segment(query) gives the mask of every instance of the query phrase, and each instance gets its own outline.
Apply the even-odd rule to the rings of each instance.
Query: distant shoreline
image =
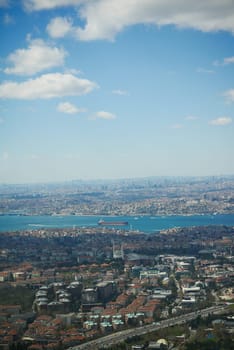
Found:
[[[114,217],[118,217],[120,218],[125,217],[124,215],[106,214],[78,214],[80,215],[74,214],[35,214],[24,214],[18,213],[20,214],[12,213],[0,213],[0,216],[10,216],[15,217],[13,216],[19,217],[17,216],[29,217],[33,217],[37,216],[42,217],[40,216],[57,217],[99,217],[97,218],[104,217],[108,218]],[[222,213],[216,212],[214,213],[201,213],[183,214],[177,213],[179,214],[157,214],[153,215],[147,214],[127,214],[126,216],[135,218],[136,217],[147,217],[151,218],[158,217],[173,217],[178,216],[183,217],[202,216],[206,216],[227,215],[234,215],[234,211],[233,213]]]

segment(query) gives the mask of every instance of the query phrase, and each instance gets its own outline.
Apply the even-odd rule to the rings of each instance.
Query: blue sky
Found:
[[[0,20],[1,40],[0,63],[0,183],[7,183],[59,181],[77,179],[100,179],[154,176],[177,176],[234,174],[234,145],[233,128],[234,104],[234,2],[230,0],[224,2],[209,0],[134,0],[0,0]]]

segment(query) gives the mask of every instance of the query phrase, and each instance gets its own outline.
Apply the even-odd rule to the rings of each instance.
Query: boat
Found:
[[[98,225],[109,226],[127,226],[128,224],[128,222],[126,221],[109,221],[99,220],[98,223]]]

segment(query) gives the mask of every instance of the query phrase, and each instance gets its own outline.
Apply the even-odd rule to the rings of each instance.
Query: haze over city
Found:
[[[233,76],[234,70],[234,5],[232,0],[216,2],[212,1],[118,0],[21,0],[0,0],[1,59],[0,108],[0,183],[15,183],[61,181],[77,179],[123,178],[153,176],[188,176],[227,175],[234,174],[234,140],[233,136],[234,88]]]

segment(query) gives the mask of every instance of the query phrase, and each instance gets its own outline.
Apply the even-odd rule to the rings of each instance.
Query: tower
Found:
[[[124,251],[122,242],[121,244],[117,244],[113,241],[115,240],[112,241],[113,257],[115,259],[122,259],[123,261],[124,257]]]

